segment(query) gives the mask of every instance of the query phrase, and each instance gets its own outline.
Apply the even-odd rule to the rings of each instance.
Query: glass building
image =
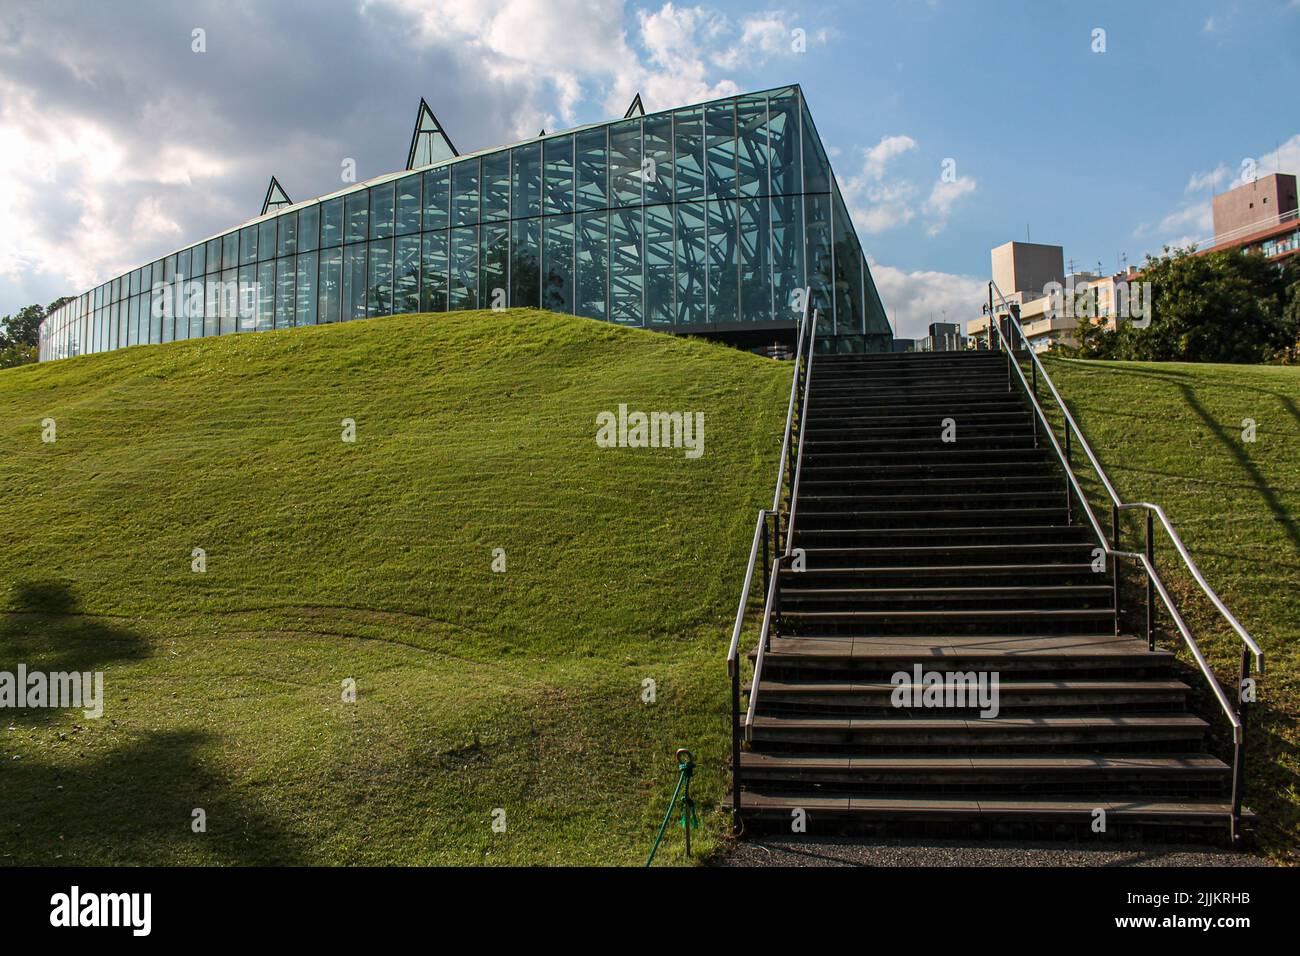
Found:
[[[841,352],[890,350],[891,336],[887,318],[800,87],[791,86],[643,116],[638,98],[625,118],[461,156],[422,100],[405,170],[351,186],[319,199],[294,204],[274,177],[258,218],[119,276],[75,298],[46,319],[41,328],[40,359],[47,360],[137,345],[408,313],[503,307],[536,307],[629,326],[717,338],[748,347],[791,338],[802,288],[810,287],[821,314],[818,347]]]

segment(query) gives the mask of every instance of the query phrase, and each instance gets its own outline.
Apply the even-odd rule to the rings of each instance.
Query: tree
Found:
[[[63,296],[56,299],[48,306],[30,305],[20,310],[14,315],[4,316],[0,321],[0,369],[37,361],[39,341],[39,326],[46,317],[70,301],[72,297]]]
[[[1193,248],[1167,250],[1163,258],[1148,257],[1144,270],[1134,281],[1151,282],[1152,313],[1149,325],[1142,329],[1121,318],[1117,332],[1081,328],[1078,354],[1082,357],[1158,361],[1253,363],[1286,359],[1297,350],[1297,337],[1300,332],[1300,263],[1290,262],[1282,269],[1259,254],[1233,249],[1198,256]]]

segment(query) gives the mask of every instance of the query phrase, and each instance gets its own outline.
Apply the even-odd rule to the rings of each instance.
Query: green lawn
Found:
[[[1248,717],[1247,802],[1260,816],[1258,840],[1278,861],[1300,862],[1300,594],[1300,368],[1250,366],[1050,360],[1046,365],[1123,498],[1161,503],[1213,587],[1266,651],[1266,672],[1260,684],[1260,702]],[[1157,560],[1221,682],[1232,692],[1241,642],[1197,588],[1157,528]],[[1126,545],[1140,547],[1139,524],[1125,522]],[[1207,701],[1203,715],[1217,725],[1225,725],[1221,712]],[[1255,441],[1243,439],[1246,418],[1255,421]],[[1176,647],[1179,639],[1175,632],[1165,636],[1166,646]],[[1109,501],[1098,516],[1109,527]]]
[[[724,347],[529,310],[404,317],[137,348],[0,372],[0,669],[104,671],[106,704],[101,720],[63,709],[0,712],[0,863],[633,864],[643,862],[676,776],[675,746],[691,745],[700,764],[695,787],[704,805],[717,806],[725,790],[727,730],[724,648],[756,509],[765,503],[778,454],[791,368]],[[704,412],[705,454],[692,461],[679,449],[597,448],[595,415],[623,403],[633,410]],[[706,811],[698,845],[716,849],[726,817]],[[680,860],[680,830],[668,836],[660,861]],[[206,550],[206,573],[191,571],[192,548]],[[57,442],[41,442],[44,418],[56,419]],[[206,811],[207,833],[191,831],[193,809]],[[344,418],[356,420],[356,443],[341,441]],[[506,572],[492,571],[493,548],[505,549]],[[642,702],[644,680],[656,681],[657,701]],[[506,832],[493,832],[493,809],[504,808]],[[342,683],[356,680],[356,703],[343,701]]]

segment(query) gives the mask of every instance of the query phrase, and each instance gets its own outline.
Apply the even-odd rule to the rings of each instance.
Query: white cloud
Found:
[[[1208,172],[1192,174],[1185,189],[1185,193],[1199,192],[1209,189],[1216,191],[1222,188],[1223,184],[1230,178],[1231,174],[1227,166],[1221,163],[1214,169]]]
[[[918,148],[916,141],[907,135],[885,135],[876,145],[860,149],[861,165],[857,171],[840,179],[841,190],[847,207],[857,227],[867,234],[879,233],[909,223],[917,214],[914,202],[917,187],[904,177],[890,177],[890,166],[896,159]]]
[[[925,204],[926,211],[933,219],[927,229],[927,233],[932,236],[937,235],[945,229],[954,204],[964,196],[974,193],[977,187],[975,179],[959,176],[951,180],[941,179],[935,182]]]
[[[956,322],[964,332],[967,320],[979,318],[982,304],[987,298],[987,280],[965,275],[925,270],[909,272],[893,267],[880,264],[868,257],[871,273],[892,324],[897,319],[897,336],[904,338],[919,338],[924,336],[931,322]]]

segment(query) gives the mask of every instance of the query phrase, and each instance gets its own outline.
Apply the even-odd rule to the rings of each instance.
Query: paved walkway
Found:
[[[729,854],[718,860],[718,866],[767,867],[814,866],[928,867],[959,866],[1267,866],[1271,863],[1261,855],[1200,846],[1107,846],[1089,847],[1079,844],[1029,843],[979,843],[938,840],[888,840],[814,839],[777,836],[743,841]]]

